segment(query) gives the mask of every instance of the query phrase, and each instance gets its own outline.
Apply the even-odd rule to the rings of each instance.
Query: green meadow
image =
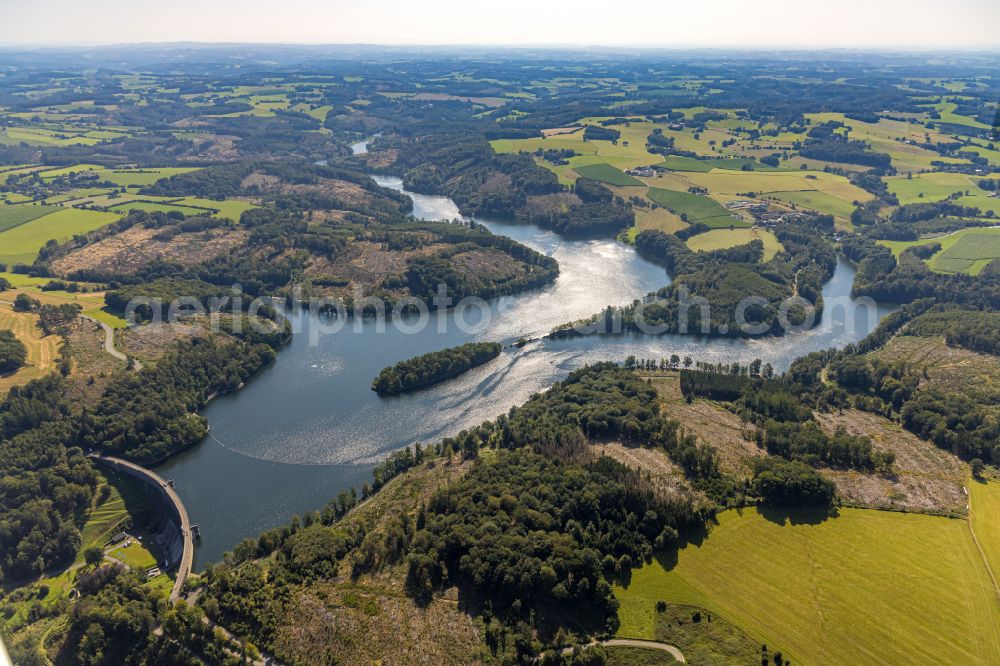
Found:
[[[763,261],[768,261],[784,248],[772,232],[761,229],[740,228],[730,229],[715,229],[692,237],[686,241],[687,246],[694,251],[713,251],[747,244],[754,240],[760,240],[764,246],[764,254]]]
[[[582,177],[599,181],[620,187],[629,186],[645,186],[641,181],[608,164],[602,163],[577,167],[574,170]]]
[[[845,219],[849,219],[855,208],[852,202],[818,191],[796,191],[794,192],[771,192],[768,196],[790,204],[794,204],[799,207]]]
[[[113,207],[108,210],[120,213],[126,213],[131,210],[140,210],[148,212],[179,212],[186,216],[193,216],[207,213],[207,210],[181,205],[146,201],[138,200],[140,201],[127,202]]]
[[[121,187],[138,187],[152,184],[164,178],[180,174],[198,170],[196,167],[160,167],[156,168],[117,170],[113,169],[98,169],[100,179],[109,181]]]
[[[1000,574],[1000,481],[993,479],[988,481],[984,480],[972,479],[967,484],[971,504],[970,523],[991,569],[995,576]]]
[[[976,276],[992,260],[1000,257],[1000,228],[988,228],[969,228],[944,236],[913,241],[878,241],[882,244],[890,248],[896,256],[910,247],[938,243],[943,247],[926,262],[932,270],[947,273],[964,273]]]
[[[17,263],[30,263],[34,261],[40,249],[50,240],[64,241],[73,236],[95,230],[120,218],[119,214],[71,208],[64,208],[14,227],[0,233],[0,262],[12,264]]]
[[[634,570],[628,583],[614,588],[620,601],[621,637],[654,638],[656,601],[697,606],[723,617],[763,643],[781,650],[795,664],[983,664],[1000,664],[1000,610],[995,589],[965,520],[914,514],[843,508],[839,516],[823,520],[807,512],[771,516],[752,510],[723,512],[705,540],[682,547],[672,562],[655,561]]]
[[[926,173],[924,174],[915,174],[910,178],[903,176],[889,177],[885,179],[890,192],[896,195],[902,205],[917,203],[934,202],[946,199],[955,192],[975,192],[979,189],[969,176],[958,173]]]
[[[59,209],[54,206],[47,206],[39,205],[35,206],[27,205],[6,205],[0,207],[0,232],[3,232],[46,215]]]

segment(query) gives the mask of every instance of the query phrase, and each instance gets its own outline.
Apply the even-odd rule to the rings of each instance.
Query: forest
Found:
[[[27,350],[22,342],[16,338],[12,331],[6,330],[0,330],[0,374],[10,373],[17,370],[23,366],[27,357]]]
[[[377,392],[380,396],[407,393],[439,383],[458,376],[497,357],[501,352],[501,344],[492,342],[476,342],[422,355],[383,369],[373,381],[372,390]]]

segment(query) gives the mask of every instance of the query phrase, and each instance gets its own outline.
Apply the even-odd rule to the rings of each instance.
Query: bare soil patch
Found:
[[[325,257],[313,257],[305,272],[306,276],[333,276],[349,280],[354,283],[370,286],[379,286],[387,277],[405,272],[408,258],[436,253],[440,246],[427,246],[422,248],[409,250],[388,250],[382,244],[369,241],[358,241],[351,244],[347,250],[331,260]]]
[[[199,337],[205,337],[209,320],[207,316],[202,316],[185,321],[154,323],[132,327],[124,330],[120,335],[120,347],[124,353],[135,357],[144,362],[154,362],[162,357],[179,341]]]
[[[686,480],[683,471],[661,450],[647,448],[626,446],[620,443],[602,443],[591,446],[592,451],[596,456],[605,455],[632,469],[648,474],[656,490],[666,496],[703,496],[691,489]]]
[[[740,479],[748,478],[752,475],[751,464],[753,459],[767,454],[753,442],[755,426],[742,422],[739,417],[717,404],[707,400],[696,399],[689,405],[680,391],[679,372],[649,377],[661,400],[661,408],[667,417],[679,421],[687,433],[695,435],[700,442],[715,447],[718,451],[720,468],[727,474]]]
[[[936,387],[948,392],[962,393],[974,398],[982,404],[1000,405],[1000,358],[956,347],[948,346],[943,337],[921,337],[901,335],[894,338],[875,354],[888,361],[903,360],[912,367],[926,369],[927,378],[922,384]]]
[[[565,212],[574,207],[581,205],[583,203],[576,194],[568,192],[561,192],[552,194],[528,196],[526,200],[526,209],[529,214],[540,215]]]
[[[349,556],[342,561],[336,579],[313,584],[298,590],[276,641],[277,654],[296,663],[391,664],[463,665],[481,663],[482,640],[472,617],[459,608],[457,590],[451,589],[437,595],[426,605],[418,605],[405,594],[405,563],[394,563],[352,580],[351,573],[353,558]],[[413,469],[391,481],[375,495],[350,512],[344,521],[363,524],[369,534],[383,534],[388,523],[407,513],[414,520],[419,504],[427,502],[433,493],[464,475],[473,466],[471,461],[449,463],[436,460]]]
[[[245,242],[248,235],[246,230],[220,228],[190,233],[181,233],[168,240],[158,240],[154,237],[160,230],[136,225],[120,233],[106,237],[96,242],[74,250],[50,263],[54,274],[65,276],[79,270],[98,271],[129,275],[133,274],[150,261],[160,259],[176,262],[184,266],[192,266],[212,258],[228,253]]]
[[[454,601],[438,598],[421,607],[400,592],[364,586],[341,586],[322,584],[303,591],[289,607],[288,615],[276,641],[276,653],[296,663],[373,665],[380,664],[465,665],[483,663],[479,657],[482,644],[473,619],[459,609]]]
[[[319,194],[333,197],[351,205],[365,205],[370,203],[373,199],[372,195],[359,185],[349,181],[334,179],[321,179],[318,183],[283,185],[282,191],[297,194]]]
[[[276,189],[281,181],[279,177],[263,173],[258,171],[254,171],[242,179],[240,187],[246,189],[256,187],[264,191]]]
[[[825,431],[832,434],[841,426],[848,434],[867,436],[877,450],[895,452],[894,473],[890,476],[862,473],[857,471],[823,470],[824,474],[834,481],[842,498],[849,503],[865,507],[927,512],[965,513],[967,509],[967,497],[963,489],[967,466],[955,456],[917,437],[892,421],[877,415],[850,409],[831,413],[816,413],[815,417]]]
[[[365,160],[368,166],[376,169],[389,167],[395,164],[398,158],[398,149],[387,149],[368,153]]]
[[[457,271],[462,274],[471,282],[476,282],[480,276],[489,276],[491,281],[496,282],[512,279],[523,273],[523,265],[509,255],[499,250],[493,249],[477,249],[452,255],[451,259]]]

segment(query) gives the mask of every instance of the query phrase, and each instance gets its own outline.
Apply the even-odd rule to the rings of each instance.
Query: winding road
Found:
[[[88,320],[97,324],[104,330],[105,336],[105,340],[104,347],[106,352],[112,356],[127,363],[128,356],[115,348],[114,331],[107,323],[86,315],[79,315],[84,319]],[[133,358],[133,366],[135,371],[142,370],[142,365],[138,360]]]
[[[683,663],[687,663],[684,655],[680,649],[673,645],[667,643],[655,641],[638,639],[611,639],[602,641],[596,641],[580,647],[588,648],[600,645],[606,647],[624,647],[657,650],[669,653],[677,662]],[[565,648],[562,652],[563,655],[571,655],[575,648]]]

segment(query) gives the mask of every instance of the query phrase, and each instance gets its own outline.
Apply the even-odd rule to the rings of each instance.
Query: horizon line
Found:
[[[913,54],[936,53],[1000,53],[1000,42],[988,44],[936,45],[917,46],[913,45],[854,45],[850,46],[777,44],[770,46],[756,44],[730,45],[710,44],[682,44],[674,45],[554,42],[522,43],[405,43],[351,42],[221,41],[177,40],[128,42],[13,42],[0,40],[0,49],[43,49],[54,50],[65,49],[147,47],[244,47],[249,46],[268,47],[405,49],[428,50],[443,49],[526,50],[530,49],[561,50],[603,49],[638,52],[649,51],[688,52],[696,51],[789,52],[909,53]]]

